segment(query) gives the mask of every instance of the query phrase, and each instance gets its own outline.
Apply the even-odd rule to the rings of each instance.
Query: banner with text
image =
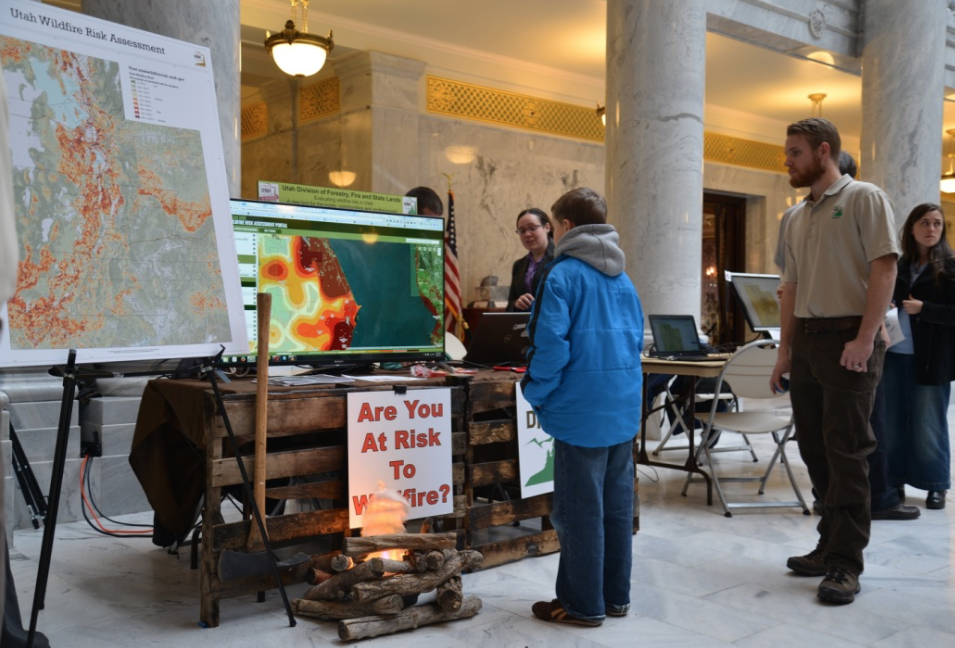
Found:
[[[515,383],[515,399],[516,407],[520,481],[522,499],[554,491],[554,439],[543,430],[532,407],[523,396],[520,383]]]
[[[417,199],[412,197],[359,191],[339,188],[302,185],[270,181],[259,181],[258,186],[259,200],[263,201],[360,210],[402,214],[417,214]]]
[[[349,392],[347,397],[348,419],[349,521],[351,529],[363,527],[363,516],[369,500],[377,490],[379,482],[403,496],[411,507],[410,517],[414,519],[453,513],[450,388],[412,390],[400,395],[393,391]]]

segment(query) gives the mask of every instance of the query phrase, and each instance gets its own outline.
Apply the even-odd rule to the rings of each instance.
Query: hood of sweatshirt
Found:
[[[611,224],[575,226],[564,234],[557,245],[555,252],[555,256],[566,255],[576,258],[590,265],[603,274],[613,277],[622,274],[625,270],[625,256],[619,245],[619,235]]]

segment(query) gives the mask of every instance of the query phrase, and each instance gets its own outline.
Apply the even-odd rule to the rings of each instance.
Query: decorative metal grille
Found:
[[[340,110],[340,83],[338,77],[333,77],[300,89],[300,121],[305,122],[323,117]]]
[[[260,136],[266,135],[268,128],[268,109],[266,103],[261,102],[246,106],[241,109],[241,137],[243,141]]]
[[[427,76],[427,108],[429,112],[497,124],[600,142],[604,141],[604,128],[595,110],[578,106],[435,77]]]
[[[500,124],[532,131],[544,132],[601,142],[605,139],[605,130],[595,110],[437,77],[427,76],[427,108],[429,112],[489,123]],[[784,173],[785,147],[708,132],[704,136],[704,160]]]
[[[718,134],[707,132],[704,136],[704,161],[717,162],[782,173],[787,173],[784,166],[785,158],[785,150],[783,146],[775,145]]]

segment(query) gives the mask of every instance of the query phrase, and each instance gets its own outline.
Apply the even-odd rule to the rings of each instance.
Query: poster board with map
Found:
[[[65,362],[70,348],[77,348],[77,363],[207,356],[248,347],[229,207],[229,193],[209,49],[26,0],[0,0],[0,69],[8,90],[11,150],[14,194],[20,256],[17,289],[2,315],[8,324],[0,338],[0,366],[54,365]]]

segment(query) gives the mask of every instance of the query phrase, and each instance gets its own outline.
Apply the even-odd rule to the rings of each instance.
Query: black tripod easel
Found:
[[[45,519],[47,512],[47,504],[28,459],[13,425],[11,421],[9,428],[12,450],[12,462],[16,478],[19,485],[29,512],[34,529],[39,529],[41,521]]]
[[[57,516],[61,493],[72,414],[74,394],[77,382],[76,349],[70,349],[66,366],[62,369],[51,369],[51,374],[63,376],[63,390],[49,493],[47,498],[43,537],[29,630],[26,648],[33,648],[39,611],[45,607],[45,598],[50,569]],[[219,412],[223,419],[242,478],[245,496],[252,506],[253,515],[268,555],[272,573],[279,589],[289,620],[290,627],[294,627],[296,623],[278,567],[277,561],[267,537],[263,515],[256,504],[253,495],[251,482],[239,451],[238,443],[230,423],[218,385],[218,380],[228,381],[220,367],[224,346],[217,355],[187,369],[179,368],[174,375],[181,376],[198,372],[201,379],[208,379],[212,386]],[[156,375],[155,372],[139,372],[122,375],[131,376]],[[90,375],[121,375],[94,373]]]
[[[76,349],[70,349],[66,366],[62,369],[63,381],[63,390],[51,478],[39,565],[27,643],[27,648],[33,648],[39,610],[44,608],[46,589],[49,575],[54,535],[66,458],[76,381]]]

